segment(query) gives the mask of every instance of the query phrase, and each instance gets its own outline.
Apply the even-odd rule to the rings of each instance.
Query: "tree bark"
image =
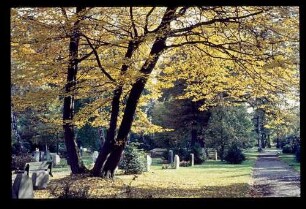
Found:
[[[113,177],[115,169],[118,165],[123,151],[127,141],[127,136],[130,131],[132,124],[138,101],[144,88],[148,78],[155,66],[162,51],[166,49],[166,44],[165,44],[167,37],[166,35],[161,35],[160,37],[156,37],[151,49],[150,54],[150,59],[147,59],[140,71],[144,76],[140,78],[134,83],[130,92],[124,112],[123,118],[119,128],[117,136],[117,140],[113,143],[111,138],[107,137],[108,143],[108,148],[107,148],[99,154],[98,158],[92,171],[93,176],[101,176],[100,171],[102,168],[102,176],[107,177]],[[159,27],[165,33],[170,30],[170,23],[173,17],[175,12],[175,8],[167,8],[167,9],[162,19],[162,21]],[[118,108],[113,106],[112,107],[112,115],[116,113],[117,109],[113,110],[113,108]],[[118,119],[113,118],[114,121]],[[112,117],[111,122],[112,124]]]
[[[107,133],[106,141],[104,143],[101,151],[91,172],[94,176],[98,176],[101,175],[101,169],[105,163],[105,162],[108,158],[108,154],[111,152],[114,147],[113,146],[115,143],[115,134],[117,127],[117,122],[119,113],[120,105],[120,96],[121,98],[123,88],[121,84],[114,90],[113,94],[112,105],[110,124]],[[131,58],[134,52],[139,46],[140,42],[130,41],[128,45],[128,49],[125,55],[125,58]],[[128,65],[124,64],[121,68],[121,75],[128,70]],[[107,171],[102,173],[102,176],[106,176]],[[110,175],[111,177],[114,175]]]
[[[70,39],[69,52],[69,61],[67,78],[67,82],[65,88],[65,93],[67,94],[64,99],[63,118],[63,124],[65,143],[67,150],[67,160],[71,168],[73,174],[81,173],[85,172],[86,169],[83,163],[80,159],[78,148],[75,138],[74,127],[73,123],[74,109],[74,89],[76,86],[76,78],[78,67],[78,61],[77,63],[78,56],[79,38],[80,40],[79,29],[80,18],[74,24],[71,35]],[[86,8],[81,7],[77,7],[76,10],[77,15]]]

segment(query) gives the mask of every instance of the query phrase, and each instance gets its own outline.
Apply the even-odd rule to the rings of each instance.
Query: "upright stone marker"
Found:
[[[92,155],[93,164],[94,163],[95,163],[99,153],[97,152],[99,151],[94,151]]]
[[[12,192],[12,198],[23,199],[30,199],[34,198],[33,188],[32,179],[28,176],[26,172],[22,173],[18,173],[13,184]]]
[[[180,160],[178,155],[175,155],[174,158],[174,168],[177,169],[179,168]]]
[[[40,160],[40,154],[39,150],[35,150],[37,151],[34,151],[34,158],[36,162],[39,162]]]
[[[215,160],[218,160],[217,150],[215,150],[214,156]]]
[[[53,161],[52,158],[52,157],[49,151],[47,151],[46,154],[46,161],[49,161],[47,162]]]
[[[32,181],[34,189],[44,189],[46,188],[49,181],[49,173],[46,171],[37,171],[32,174]]]
[[[190,155],[190,162],[191,166],[194,166],[194,154],[192,152]]]
[[[45,159],[44,155],[44,151],[40,151],[40,161],[44,161]]]
[[[169,150],[168,157],[168,163],[172,164],[173,162],[173,150]]]
[[[146,163],[147,161],[146,166],[146,170],[147,172],[150,171],[150,167],[152,163],[152,159],[148,154],[146,157]]]
[[[55,153],[50,153],[51,159],[53,160],[51,160],[53,164],[54,165],[58,165],[60,163],[60,159],[59,155],[58,155]]]

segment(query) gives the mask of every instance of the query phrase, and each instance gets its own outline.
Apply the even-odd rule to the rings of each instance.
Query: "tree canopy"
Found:
[[[121,153],[124,148],[127,135],[131,130],[136,132],[163,131],[162,127],[152,124],[147,118],[145,108],[149,103],[161,96],[161,90],[172,86],[177,79],[185,80],[188,86],[178,98],[196,101],[206,100],[199,110],[205,110],[218,104],[229,105],[246,102],[256,106],[258,98],[264,98],[269,102],[259,105],[276,118],[280,118],[282,111],[275,105],[287,100],[298,100],[299,88],[299,7],[247,6],[202,6],[200,7],[137,7],[37,8],[11,8],[11,27],[12,87],[18,89],[12,93],[13,112],[23,111],[27,108],[40,109],[59,100],[65,103],[57,103],[59,108],[63,107],[63,118],[50,118],[48,123],[61,122],[66,125],[65,133],[74,126],[80,127],[88,123],[97,126],[108,127],[107,140],[111,148],[101,152],[94,169],[95,176],[99,172],[105,159],[112,161],[112,167],[106,163],[104,167],[111,170],[118,161],[118,157],[111,157],[113,153]],[[74,109],[74,100],[89,99],[87,104],[77,112]],[[65,142],[73,141],[73,134]],[[121,151],[110,151],[116,147]]]

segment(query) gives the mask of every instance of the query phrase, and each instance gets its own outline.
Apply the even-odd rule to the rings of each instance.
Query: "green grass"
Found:
[[[152,162],[151,171],[138,175],[135,179],[135,175],[123,175],[120,169],[115,177],[115,182],[110,185],[105,185],[110,183],[100,178],[86,177],[79,180],[73,180],[74,184],[79,185],[75,188],[83,188],[85,183],[90,186],[91,194],[90,198],[118,198],[122,197],[135,198],[220,198],[224,197],[229,198],[250,197],[249,193],[250,188],[252,168],[256,160],[257,156],[256,150],[245,150],[246,160],[241,164],[229,164],[220,161],[208,160],[201,165],[196,165],[192,167],[181,167],[178,169],[162,169],[162,159],[153,157]],[[55,176],[52,184],[63,185],[62,177]],[[83,155],[82,159],[87,164],[91,164],[92,160],[90,155]],[[42,198],[47,197],[47,194],[37,192],[37,197]],[[58,171],[65,167],[57,167]],[[68,175],[64,178],[70,178]],[[65,164],[64,160],[61,164]]]
[[[67,160],[65,158],[61,158],[60,164],[53,167],[52,171],[55,172],[67,172],[71,169],[68,168]],[[81,156],[83,163],[84,163],[86,167],[90,169],[92,167],[93,163],[91,155],[88,153],[84,153],[82,157]]]
[[[300,163],[295,160],[295,155],[293,154],[287,154],[281,153],[279,156],[279,158],[290,166],[295,170],[299,172],[300,172]]]
[[[187,198],[216,197],[249,197],[249,192],[251,180],[251,176],[252,168],[255,162],[257,154],[253,150],[245,152],[247,160],[240,164],[228,164],[224,162],[209,160],[201,165],[196,165],[193,167],[181,167],[178,169],[162,169],[161,160],[153,158],[153,163],[150,172],[146,172],[140,175],[133,181],[134,175],[118,175],[117,178],[121,179],[126,184],[131,184],[132,197],[174,198],[172,197]]]

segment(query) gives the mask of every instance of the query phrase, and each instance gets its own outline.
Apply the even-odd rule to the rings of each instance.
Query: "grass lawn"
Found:
[[[89,187],[89,198],[194,198],[225,197],[249,197],[249,189],[251,181],[251,172],[257,155],[255,150],[246,152],[247,160],[242,163],[237,165],[229,164],[219,161],[208,160],[204,164],[191,167],[181,167],[178,169],[162,169],[161,159],[154,159],[150,171],[137,176],[133,175],[126,175],[120,174],[120,169],[114,181],[95,177],[83,176],[74,176],[72,180],[70,176],[55,178],[50,182],[49,190],[41,190],[35,191],[35,198],[45,198],[50,197],[49,191],[56,187],[60,188],[68,181],[72,182],[72,187],[77,189]],[[89,158],[87,163],[91,163]]]
[[[287,154],[281,153],[279,156],[280,159],[285,162],[295,170],[299,172],[300,172],[300,163],[295,160],[295,155],[293,154]]]

